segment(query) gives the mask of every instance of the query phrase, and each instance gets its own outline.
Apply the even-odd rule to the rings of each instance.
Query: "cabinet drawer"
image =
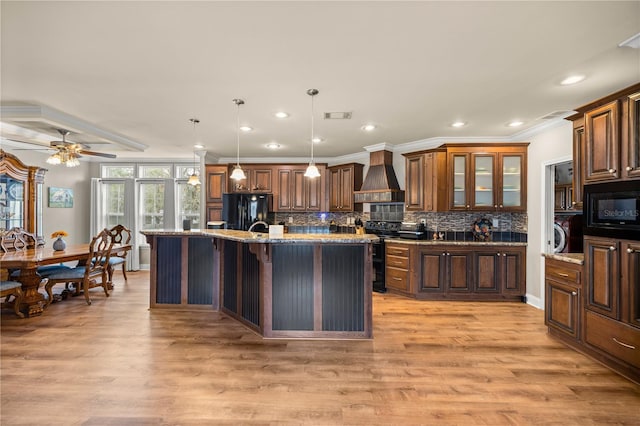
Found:
[[[581,273],[582,267],[579,265],[571,265],[564,262],[547,259],[545,263],[545,273],[546,277],[568,284],[580,285],[581,281]]]
[[[386,265],[389,266],[403,269],[408,270],[409,262],[409,261],[408,257],[403,257],[390,255],[386,255]]]
[[[585,339],[587,343],[602,350],[607,353],[640,369],[640,329],[625,324],[586,310],[585,327],[586,332]]]
[[[408,257],[409,250],[409,246],[390,245],[386,245],[386,254],[388,255],[399,256],[403,256]]]
[[[386,286],[392,288],[398,289],[404,291],[408,291],[408,272],[407,270],[390,267],[386,267]]]

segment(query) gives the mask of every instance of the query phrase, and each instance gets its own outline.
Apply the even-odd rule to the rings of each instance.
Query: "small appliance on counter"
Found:
[[[225,221],[211,221],[207,222],[207,229],[224,229],[226,228]]]
[[[402,222],[400,226],[400,230],[398,232],[398,237],[406,239],[413,239],[420,240],[428,238],[425,225],[421,223],[411,222]]]

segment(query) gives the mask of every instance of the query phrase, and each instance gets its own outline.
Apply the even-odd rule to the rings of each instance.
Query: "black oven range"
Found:
[[[373,244],[373,251],[372,258],[374,271],[373,278],[373,291],[380,293],[386,292],[385,277],[385,240],[392,238],[398,238],[401,226],[401,222],[389,221],[365,221],[365,233],[377,235],[379,237],[379,241]]]

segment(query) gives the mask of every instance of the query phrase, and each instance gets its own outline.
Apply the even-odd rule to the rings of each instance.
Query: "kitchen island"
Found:
[[[317,338],[348,339],[372,337],[372,244],[379,239],[373,235],[337,234],[285,234],[281,237],[270,238],[269,234],[229,230],[210,229],[188,231],[174,230],[154,230],[142,231],[151,247],[150,307],[172,309],[209,309],[220,310],[267,338]]]

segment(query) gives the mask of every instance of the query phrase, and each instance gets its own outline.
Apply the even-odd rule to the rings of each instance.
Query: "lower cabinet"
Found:
[[[545,323],[553,334],[560,335],[575,341],[580,340],[580,329],[581,323],[580,319],[582,286],[582,265],[548,258],[545,262]]]
[[[417,242],[387,242],[386,257],[386,286],[390,290],[421,299],[442,300],[523,300],[526,288],[526,260],[525,255],[526,247],[522,245],[469,243]],[[399,267],[399,261],[400,257],[409,267]]]

